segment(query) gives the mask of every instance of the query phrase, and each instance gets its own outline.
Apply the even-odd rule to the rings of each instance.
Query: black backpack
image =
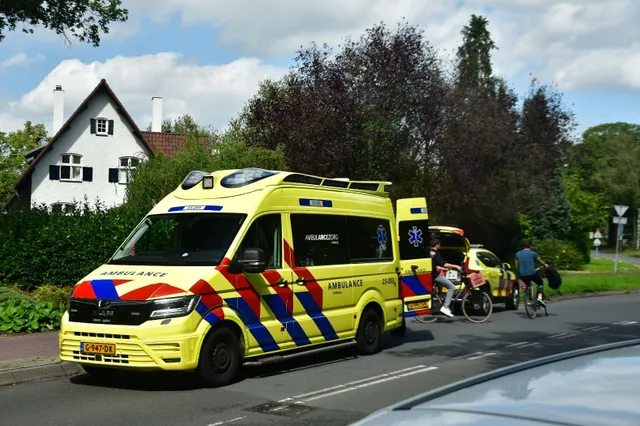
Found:
[[[548,279],[548,285],[551,289],[555,290],[559,293],[560,293],[559,289],[562,283],[562,280],[560,274],[554,268],[550,267],[549,267],[545,270],[547,281]]]

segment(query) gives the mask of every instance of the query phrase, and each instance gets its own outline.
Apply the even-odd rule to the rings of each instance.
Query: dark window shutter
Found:
[[[92,118],[91,120],[90,118],[90,130],[91,134],[96,134],[96,119]]]
[[[108,120],[108,133],[109,135],[113,135],[114,133],[114,120]]]
[[[118,178],[119,172],[118,168],[109,168],[109,182],[112,183],[116,183],[120,180]]]
[[[54,165],[50,165],[49,168],[49,172],[50,180],[59,180],[60,178],[60,166]]]
[[[71,167],[69,166],[61,166],[61,178],[64,179],[70,179],[71,173]]]
[[[91,167],[83,167],[83,181],[92,182],[93,178],[93,168]]]

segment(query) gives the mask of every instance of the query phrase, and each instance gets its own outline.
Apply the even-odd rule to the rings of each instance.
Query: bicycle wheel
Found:
[[[537,314],[537,310],[538,304],[536,298],[534,286],[530,285],[527,289],[525,293],[525,310],[529,318],[532,319],[536,318]]]
[[[428,324],[436,322],[440,318],[441,314],[440,315],[440,310],[443,301],[439,294],[433,294],[431,300],[431,313],[426,315],[419,315],[414,318],[421,323]]]
[[[474,323],[482,323],[488,320],[493,311],[493,303],[490,296],[485,291],[479,290],[471,290],[465,294],[462,300],[462,310],[465,317],[470,321]],[[473,313],[478,313],[478,316],[470,315]]]

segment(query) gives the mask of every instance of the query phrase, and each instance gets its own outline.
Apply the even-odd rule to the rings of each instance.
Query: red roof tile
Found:
[[[165,153],[169,158],[173,157],[178,150],[185,144],[187,138],[187,134],[175,133],[164,133],[145,131],[141,132],[147,143],[152,149],[155,154],[161,152]],[[203,144],[206,145],[207,139],[203,136]]]

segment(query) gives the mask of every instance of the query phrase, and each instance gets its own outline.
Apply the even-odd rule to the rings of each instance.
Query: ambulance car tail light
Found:
[[[214,180],[213,176],[204,176],[203,179],[203,189],[212,189],[214,185]]]
[[[200,299],[200,295],[191,295],[193,296],[176,297],[154,300],[152,311],[150,315],[150,319],[159,319],[179,317],[189,315],[196,307]]]
[[[182,189],[186,190],[192,188],[203,180],[204,176],[209,174],[206,172],[198,170],[189,173],[185,178],[182,183]]]

